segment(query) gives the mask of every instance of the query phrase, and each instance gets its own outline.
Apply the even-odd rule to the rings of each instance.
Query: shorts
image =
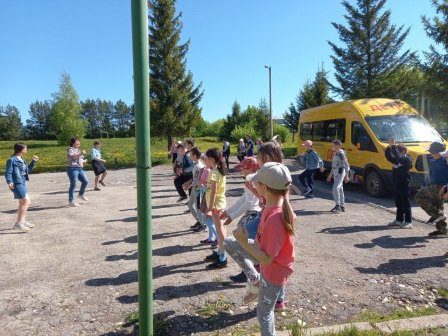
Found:
[[[24,183],[20,183],[18,184],[14,184],[14,188],[12,191],[14,195],[14,199],[21,199],[28,198],[27,189],[25,184]]]
[[[100,161],[96,160],[92,160],[92,164],[93,170],[96,176],[100,175],[106,171],[106,169],[105,167]]]
[[[215,208],[213,208],[212,213],[214,215],[221,215],[222,211],[223,210],[219,210]]]
[[[175,163],[176,159],[177,161],[177,156],[178,154],[177,153],[173,153],[172,156],[172,163]]]

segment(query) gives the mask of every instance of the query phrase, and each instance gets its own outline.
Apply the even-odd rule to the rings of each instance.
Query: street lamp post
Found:
[[[274,138],[273,137],[273,128],[272,109],[272,70],[271,66],[265,65],[265,68],[269,69],[269,91],[270,109],[270,139]]]

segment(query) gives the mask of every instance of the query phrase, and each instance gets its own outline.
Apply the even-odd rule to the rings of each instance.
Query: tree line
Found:
[[[337,30],[341,45],[328,41],[333,52],[332,59],[335,71],[336,84],[328,82],[327,74],[323,68],[319,69],[313,82],[307,81],[294,102],[284,114],[286,125],[292,132],[296,132],[301,110],[333,102],[328,92],[336,94],[344,100],[367,98],[388,98],[405,100],[419,110],[433,122],[440,125],[448,123],[448,52],[448,2],[444,0],[430,0],[436,10],[436,17],[432,18],[420,16],[427,34],[438,46],[431,45],[429,51],[424,52],[424,60],[418,58],[415,51],[407,50],[401,51],[411,28],[391,24],[391,11],[385,9],[386,0],[357,0],[354,5],[345,0],[341,3],[347,12],[345,16],[346,25],[332,22],[333,27]]]
[[[20,139],[51,140],[58,139],[63,145],[71,136],[80,136],[88,138],[113,137],[135,137],[135,121],[133,105],[127,105],[122,99],[115,102],[98,99],[88,99],[80,101],[68,74],[62,73],[59,91],[53,93],[51,100],[37,100],[29,105],[29,116],[24,125],[21,120],[19,110],[13,105],[0,106],[0,140],[16,140]]]

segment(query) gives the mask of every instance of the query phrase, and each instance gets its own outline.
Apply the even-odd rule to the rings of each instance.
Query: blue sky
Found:
[[[333,69],[330,57],[331,51],[327,40],[338,42],[338,37],[330,22],[344,23],[344,9],[338,0],[307,1],[303,0],[231,0],[223,1],[201,0],[177,0],[177,9],[183,12],[182,21],[184,25],[182,40],[191,39],[191,45],[188,57],[188,67],[193,73],[196,84],[202,81],[205,94],[201,104],[204,120],[213,121],[226,116],[236,98],[244,109],[248,105],[257,105],[261,98],[268,98],[268,70],[264,68],[265,63],[272,66],[273,80],[273,116],[282,115],[308,78],[313,78],[319,64],[323,61],[332,78]],[[0,105],[12,104],[18,107],[24,121],[28,116],[29,104],[37,99],[42,100],[51,99],[51,93],[57,90],[60,74],[63,70],[69,73],[81,99],[98,98],[115,101],[121,99],[130,104],[133,100],[130,0],[92,0],[63,1],[50,0],[40,1],[30,0],[10,1],[2,0],[0,15]],[[421,51],[427,50],[432,41],[426,37],[419,15],[434,16],[435,12],[429,0],[388,0],[386,7],[392,10],[392,20],[394,24],[412,26],[405,47]]]

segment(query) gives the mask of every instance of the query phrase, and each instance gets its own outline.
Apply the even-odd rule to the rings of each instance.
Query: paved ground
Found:
[[[38,225],[30,234],[18,234],[10,229],[15,219],[16,204],[4,183],[0,191],[0,335],[106,335],[127,334],[133,330],[117,331],[120,322],[137,307],[137,260],[135,171],[131,169],[111,171],[108,185],[100,192],[88,191],[91,201],[78,208],[66,208],[68,180],[64,173],[32,175],[29,189],[33,204],[28,220]],[[435,302],[445,303],[433,293],[435,289],[448,286],[448,239],[429,239],[426,234],[434,228],[418,222],[413,230],[392,229],[384,225],[394,217],[386,211],[355,202],[348,202],[346,214],[334,215],[327,211],[333,206],[327,183],[318,182],[319,191],[314,201],[293,196],[292,203],[298,217],[297,250],[295,271],[286,290],[288,311],[277,315],[277,325],[301,318],[311,327],[345,322],[356,318],[363,310],[390,311],[406,306],[413,307],[434,306],[442,312]],[[243,285],[232,285],[226,278],[239,270],[232,261],[225,270],[206,272],[204,258],[211,250],[198,244],[205,234],[193,233],[187,229],[193,222],[191,215],[183,213],[187,206],[175,204],[176,195],[169,167],[155,167],[153,173],[154,312],[164,314],[168,320],[170,334],[210,333],[217,330],[250,329],[256,324],[255,305],[240,306],[245,290]],[[236,174],[228,177],[228,200],[231,205],[243,191],[242,179]],[[206,301],[219,302],[228,309],[209,319],[198,313],[198,309],[206,307]],[[348,194],[360,198],[367,197],[354,186]],[[391,198],[379,201],[370,199],[387,207],[394,207]],[[291,161],[286,161],[291,170],[297,172],[298,167]],[[93,181],[92,173],[88,172],[89,180]]]

